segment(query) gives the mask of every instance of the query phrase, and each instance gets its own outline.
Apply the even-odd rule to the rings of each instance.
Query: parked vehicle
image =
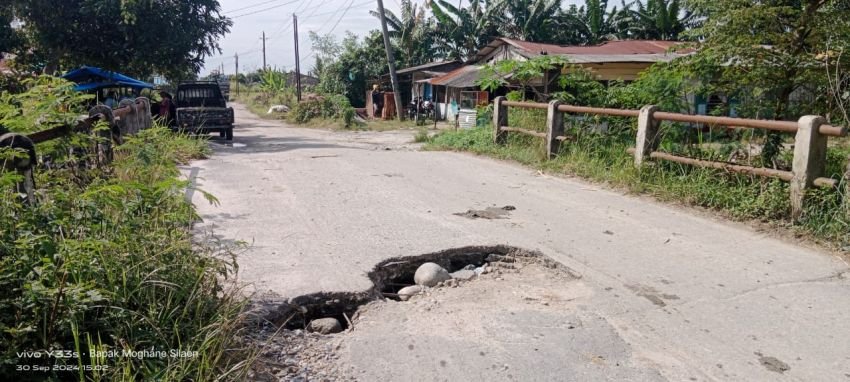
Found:
[[[409,120],[432,120],[434,115],[434,105],[431,101],[422,99],[418,97],[410,103],[407,108],[408,116]]]
[[[198,134],[206,134],[210,132],[217,132],[228,141],[233,139],[234,112],[231,107],[227,107],[227,102],[217,82],[192,82],[190,83],[182,83],[178,85],[176,97],[176,120],[175,127],[180,130]]]

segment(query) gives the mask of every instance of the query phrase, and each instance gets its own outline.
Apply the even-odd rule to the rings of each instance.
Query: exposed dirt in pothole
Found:
[[[451,250],[427,255],[393,259],[380,263],[369,275],[375,286],[372,290],[360,293],[319,294],[291,299],[277,310],[269,311],[269,322],[285,325],[283,330],[270,323],[262,327],[253,340],[264,348],[252,379],[266,381],[413,380],[423,368],[433,368],[433,374],[449,380],[489,380],[522,379],[533,375],[545,379],[560,377],[544,375],[532,365],[546,365],[546,372],[563,373],[563,364],[570,364],[577,377],[605,369],[604,376],[627,376],[642,375],[643,370],[631,367],[628,347],[605,320],[575,308],[576,300],[588,297],[592,292],[579,281],[580,275],[541,254],[509,247],[471,247]],[[435,262],[451,272],[478,269],[479,273],[467,281],[449,280],[412,297],[407,301],[397,301],[397,290],[411,284],[416,270],[424,262]],[[337,317],[346,329],[342,333],[322,335],[303,330],[311,319]],[[565,340],[588,344],[586,355],[564,350]],[[644,380],[654,380],[655,375],[648,371]]]

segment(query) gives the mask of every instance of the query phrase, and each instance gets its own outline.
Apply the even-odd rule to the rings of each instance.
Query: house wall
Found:
[[[599,63],[597,64],[577,64],[580,66],[590,71],[596,76],[598,80],[605,81],[617,80],[632,81],[636,80],[640,73],[648,69],[653,63]],[[569,73],[569,68],[565,67],[562,73]]]

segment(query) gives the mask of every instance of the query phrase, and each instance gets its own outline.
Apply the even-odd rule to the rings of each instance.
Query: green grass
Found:
[[[616,188],[639,194],[651,195],[659,200],[712,209],[736,220],[756,220],[778,227],[784,227],[820,240],[833,247],[845,247],[850,244],[850,202],[843,197],[847,186],[844,181],[839,190],[812,190],[807,196],[806,208],[803,219],[796,223],[791,223],[788,184],[782,181],[682,165],[669,162],[655,162],[642,169],[634,168],[632,156],[626,153],[626,149],[634,146],[630,133],[599,134],[587,133],[573,134],[574,141],[565,142],[556,160],[547,160],[542,139],[511,133],[507,145],[494,145],[491,127],[468,130],[447,131],[431,139],[425,149],[466,151],[501,159],[516,161],[551,173],[575,175]],[[850,151],[845,144],[838,144],[831,148],[828,172],[831,177],[841,178]],[[540,126],[533,115],[525,119],[517,118],[511,121],[513,127]]]
[[[99,169],[70,166],[37,169],[38,203],[34,208],[23,205],[9,187],[3,187],[0,207],[0,290],[0,380],[108,381],[179,381],[244,380],[253,353],[240,343],[240,317],[247,302],[240,292],[225,284],[236,275],[236,261],[231,249],[203,240],[193,243],[190,230],[198,216],[193,206],[183,198],[188,183],[180,179],[176,164],[207,155],[207,141],[176,134],[164,128],[153,128],[130,138],[116,150],[114,165]],[[155,357],[141,358],[92,356],[94,350],[144,350],[196,352],[194,357]],[[77,350],[81,356],[64,359],[20,359],[18,351]],[[30,372],[15,371],[16,364],[83,367],[102,370]],[[14,173],[0,172],[0,178],[14,181]]]

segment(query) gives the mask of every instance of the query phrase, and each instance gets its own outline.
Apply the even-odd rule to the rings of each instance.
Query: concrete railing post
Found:
[[[18,182],[15,187],[18,194],[25,196],[24,202],[28,204],[35,204],[35,185],[33,169],[37,164],[37,160],[34,143],[26,136],[14,133],[8,133],[0,136],[0,147],[6,147],[19,150],[24,151],[25,155],[11,160],[3,160],[0,164],[6,168],[15,170],[23,177],[22,181]]]
[[[824,118],[817,116],[805,116],[799,119],[799,125],[795,140],[794,154],[792,168],[793,177],[790,186],[790,194],[793,220],[798,220],[802,215],[805,190],[812,187],[814,180],[823,175],[825,170],[827,151],[827,137],[819,133],[820,126],[826,123]]]
[[[560,149],[560,145],[561,141],[556,138],[564,134],[563,112],[557,109],[561,105],[561,101],[554,100],[549,103],[547,113],[547,154],[549,159],[554,159]]]
[[[634,155],[634,163],[636,167],[641,167],[645,161],[649,158],[650,154],[657,149],[659,142],[658,136],[660,123],[652,117],[658,109],[655,105],[649,105],[643,107],[640,111],[638,119],[638,128],[636,140],[636,145]]]
[[[501,126],[508,126],[508,107],[504,105],[505,97],[495,97],[494,103],[493,114],[494,144],[505,144],[507,133],[501,130]]]

